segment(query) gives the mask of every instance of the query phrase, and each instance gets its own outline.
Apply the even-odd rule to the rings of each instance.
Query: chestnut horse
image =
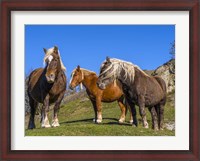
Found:
[[[94,109],[95,115],[95,119],[93,120],[97,123],[103,122],[102,121],[102,107],[101,102],[110,102],[117,101],[119,106],[121,110],[121,116],[119,120],[120,123],[124,122],[127,109],[127,107],[124,102],[125,101],[121,87],[118,81],[116,81],[108,86],[106,89],[102,90],[98,88],[96,83],[98,78],[95,72],[93,72],[82,68],[81,69],[79,65],[76,69],[74,69],[71,75],[71,78],[69,86],[72,89],[76,87],[78,85],[82,83],[86,89],[86,91],[92,103]],[[132,116],[131,114],[130,122],[132,123]]]
[[[97,82],[98,86],[102,89],[104,89],[115,80],[117,79],[121,83],[124,94],[130,106],[130,107],[134,108],[136,104],[137,106],[138,104],[139,108],[140,114],[142,118],[143,126],[148,129],[148,124],[147,122],[145,110],[145,106],[148,107],[152,117],[152,128],[156,130],[161,129],[163,129],[164,109],[164,108],[166,101],[166,86],[165,82],[162,78],[155,76],[150,76],[148,75],[137,66],[129,62],[124,61],[117,59],[111,59],[107,57],[107,58],[102,64],[100,70],[100,74]]]
[[[49,50],[44,49],[45,54],[44,61],[46,64],[45,68],[40,68],[36,69],[30,74],[28,84],[28,92],[29,102],[31,110],[30,118],[28,128],[31,129],[35,128],[35,124],[34,119],[36,108],[39,102],[43,104],[41,115],[42,113],[42,120],[41,118],[42,125],[40,126],[45,128],[50,127],[49,121],[48,119],[49,105],[53,103],[55,103],[53,115],[52,126],[55,127],[59,126],[58,113],[58,111],[66,89],[66,83],[65,68],[63,64],[57,47],[55,45],[55,47],[48,49]]]

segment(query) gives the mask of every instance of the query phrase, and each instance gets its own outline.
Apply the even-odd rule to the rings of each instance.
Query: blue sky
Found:
[[[43,67],[43,59],[44,55],[43,48],[49,49],[55,45],[58,46],[63,62],[67,69],[67,75],[69,79],[72,70],[78,65],[79,65],[83,68],[94,71],[98,74],[101,63],[105,60],[106,56],[122,59],[133,63],[139,66],[143,69],[154,69],[168,61],[172,57],[169,53],[170,45],[175,39],[175,25],[25,25],[25,74],[27,75],[30,71],[39,67]]]

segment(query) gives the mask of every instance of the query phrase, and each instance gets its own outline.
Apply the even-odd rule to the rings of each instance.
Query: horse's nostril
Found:
[[[50,78],[54,78],[54,74],[50,74]]]

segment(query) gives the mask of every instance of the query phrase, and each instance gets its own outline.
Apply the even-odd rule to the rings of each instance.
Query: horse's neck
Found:
[[[134,67],[134,74],[130,75],[129,74],[125,80],[124,74],[125,76],[125,71],[126,70],[122,69],[119,75],[119,81],[123,84],[127,86],[129,86],[133,85],[133,84],[135,81],[136,80],[139,78],[147,78],[147,79],[151,77],[152,76],[150,76],[140,69],[139,69],[136,67]]]
[[[129,75],[129,73],[126,73],[125,69],[123,67],[119,73],[118,72],[118,76],[117,76],[119,81],[124,85],[129,86],[132,82],[133,84],[133,82],[135,78],[136,76],[137,78],[136,73],[135,71],[134,75]],[[125,76],[126,74],[126,78]]]
[[[88,74],[84,74],[83,77],[82,83],[87,90],[91,85],[96,84],[97,79],[97,75],[93,73],[86,73]]]

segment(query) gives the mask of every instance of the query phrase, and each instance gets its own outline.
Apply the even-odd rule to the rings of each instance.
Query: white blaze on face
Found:
[[[71,84],[72,79],[73,81],[74,71],[71,76],[70,83],[68,84]]]
[[[48,58],[48,62],[50,63],[52,61],[53,57],[51,54]]]

